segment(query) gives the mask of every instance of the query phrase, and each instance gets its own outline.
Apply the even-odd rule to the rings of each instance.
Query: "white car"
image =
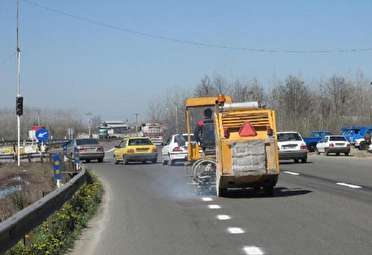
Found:
[[[365,139],[363,138],[359,138],[354,140],[354,144],[355,148],[359,148],[361,143],[365,141]]]
[[[317,153],[319,154],[324,152],[327,156],[331,153],[335,153],[337,156],[341,153],[345,154],[347,157],[350,153],[350,144],[343,135],[332,135],[330,136],[326,136],[316,145]]]
[[[278,132],[277,134],[277,138],[279,150],[279,159],[282,160],[293,160],[297,163],[300,159],[302,163],[307,163],[307,154],[308,152],[307,147],[301,135],[297,132],[291,131],[287,131],[289,132]]]
[[[370,144],[368,150],[368,151],[372,153],[372,144]]]
[[[187,138],[188,140],[187,134],[173,134],[164,145],[162,149],[162,161],[163,165],[169,164],[170,165],[174,165],[174,163],[179,162],[186,161],[187,159],[188,154],[187,143],[188,145]],[[192,141],[194,141],[193,136],[194,135],[191,135]]]

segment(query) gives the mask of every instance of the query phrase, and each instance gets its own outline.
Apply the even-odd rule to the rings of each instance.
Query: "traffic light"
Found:
[[[16,114],[19,116],[23,115],[23,97],[16,97]]]

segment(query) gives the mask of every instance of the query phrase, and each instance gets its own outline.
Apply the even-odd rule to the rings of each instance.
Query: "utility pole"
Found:
[[[93,113],[90,112],[86,113],[87,118],[88,116],[88,132],[89,138],[92,138],[92,134],[91,130],[92,126],[91,128],[92,122],[92,117],[91,119],[92,114]]]
[[[138,119],[139,113],[134,113],[134,114],[136,118],[136,126],[138,126]]]
[[[178,107],[176,104],[175,109],[175,118],[176,132],[178,135]]]
[[[17,49],[16,47],[17,52],[16,57],[17,55],[17,67],[16,88],[16,104],[17,124],[17,163],[19,167],[20,165],[20,142],[21,116],[23,113],[23,98],[21,97],[20,82],[20,69],[21,55],[20,44],[19,31],[20,27],[19,20],[19,0],[17,0],[16,22],[16,37]]]

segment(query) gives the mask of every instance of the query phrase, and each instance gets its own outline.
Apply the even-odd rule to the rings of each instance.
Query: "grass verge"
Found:
[[[103,187],[100,181],[94,176],[91,177],[92,181],[78,190],[71,200],[65,203],[63,207],[52,215],[44,222],[15,246],[6,253],[6,255],[45,255],[62,254],[72,248],[75,241],[81,233],[82,229],[87,227],[88,220],[92,218],[101,202],[103,193]]]

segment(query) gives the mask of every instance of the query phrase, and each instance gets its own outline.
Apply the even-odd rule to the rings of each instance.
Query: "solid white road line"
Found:
[[[335,184],[339,185],[344,186],[355,189],[360,189],[363,187],[361,186],[356,185],[345,183],[340,182]]]
[[[248,255],[264,255],[264,253],[262,249],[256,246],[245,246],[243,249],[244,252]]]
[[[297,176],[301,174],[298,173],[289,171],[284,171],[284,173]]]
[[[207,202],[213,201],[214,200],[210,197],[202,197],[201,200]]]
[[[230,227],[226,230],[231,234],[242,234],[246,232],[242,229],[238,227]]]
[[[215,204],[212,204],[208,205],[208,208],[211,209],[219,209],[222,207],[220,206]]]
[[[222,221],[226,220],[230,220],[232,218],[228,215],[217,215],[216,219],[217,217],[217,219]]]

